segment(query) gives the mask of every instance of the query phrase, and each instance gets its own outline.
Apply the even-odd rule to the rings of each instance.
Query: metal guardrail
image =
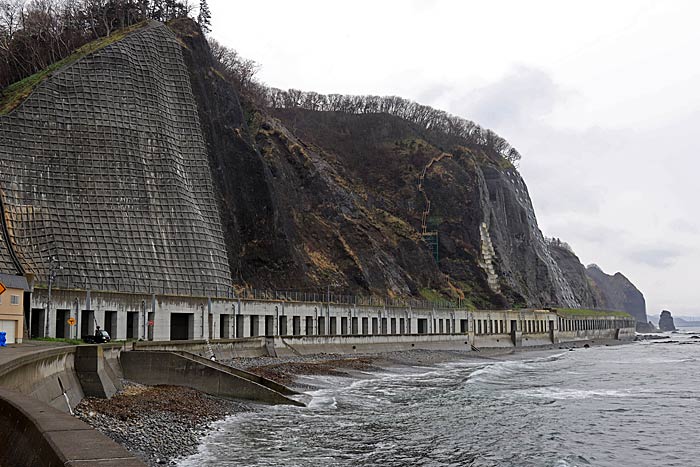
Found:
[[[253,300],[269,300],[291,302],[324,303],[336,305],[363,306],[372,306],[453,309],[462,308],[467,305],[461,300],[453,301],[444,300],[434,301],[411,298],[398,298],[356,295],[330,292],[312,291],[244,289],[237,294],[233,287],[200,287],[175,283],[167,286],[143,286],[134,281],[125,281],[97,280],[92,282],[91,286],[73,281],[68,277],[57,276],[52,285],[53,290],[85,290],[89,289],[96,292],[168,295]],[[44,289],[48,287],[46,283],[35,283],[34,286],[39,289]]]
[[[350,294],[340,294],[329,292],[310,292],[286,290],[268,290],[246,289],[235,298],[258,300],[271,300],[291,302],[326,303],[337,305],[364,306],[374,306],[424,308],[461,308],[465,306],[462,301],[433,301],[409,298],[398,298],[354,295]]]
[[[220,287],[200,288],[191,286],[149,287],[138,287],[135,282],[117,283],[117,287],[91,288],[93,292],[144,294],[205,297],[222,299],[261,300],[303,303],[328,304],[333,305],[407,308],[424,309],[467,309],[465,301],[459,299],[454,301],[442,300],[435,301],[405,297],[390,297],[370,296],[336,293],[329,291],[312,291],[261,289],[244,289],[236,293],[231,286],[225,290]],[[57,277],[52,287],[56,291],[61,289],[78,290],[85,290],[86,287],[73,284],[64,278]],[[604,312],[623,311],[587,307],[581,309]],[[560,308],[570,308],[558,306],[549,306],[536,309],[554,311]],[[38,288],[46,288],[46,284],[34,284]],[[577,319],[573,316],[567,317],[562,316],[563,319]],[[504,310],[479,310],[483,311],[506,311]]]

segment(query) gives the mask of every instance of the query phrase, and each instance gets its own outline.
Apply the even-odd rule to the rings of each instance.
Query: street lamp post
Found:
[[[45,321],[45,332],[44,336],[49,338],[50,322],[50,312],[52,301],[52,286],[55,279],[57,270],[62,270],[63,268],[59,266],[56,258],[53,255],[50,259],[48,282],[48,290],[47,307]]]

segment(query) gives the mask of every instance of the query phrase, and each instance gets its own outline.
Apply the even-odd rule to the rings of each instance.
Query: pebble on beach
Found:
[[[213,397],[191,388],[172,386],[145,386],[125,381],[123,390],[109,400],[93,398],[86,398],[75,408],[75,415],[140,457],[150,466],[175,465],[175,459],[196,453],[200,438],[208,431],[210,423],[231,414],[250,410],[249,406],[239,402]]]

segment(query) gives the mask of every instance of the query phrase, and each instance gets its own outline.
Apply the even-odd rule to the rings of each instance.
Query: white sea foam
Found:
[[[307,393],[312,396],[311,401],[307,404],[307,408],[316,410],[319,409],[324,409],[337,410],[337,398],[331,394],[336,391],[329,390],[324,389],[320,390],[314,391]]]
[[[575,389],[564,389],[553,387],[541,387],[522,390],[513,391],[520,395],[530,397],[563,400],[577,400],[599,398],[624,398],[630,396],[630,392],[623,390],[597,390]]]
[[[557,360],[558,356],[549,356],[531,360],[518,360],[504,361],[488,364],[470,373],[468,381],[472,383],[479,382],[491,382],[510,377],[514,374],[520,372],[527,372],[536,370],[539,364],[550,362]]]

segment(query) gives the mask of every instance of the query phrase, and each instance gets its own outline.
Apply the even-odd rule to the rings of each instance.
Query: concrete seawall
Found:
[[[69,467],[88,466],[113,467],[145,467],[142,462],[119,445],[80,420],[49,406],[35,398],[12,391],[0,389],[0,466],[45,467]]]
[[[232,339],[222,339],[211,341],[210,344],[218,359],[228,359],[236,357],[256,357],[269,355],[266,339],[265,337],[250,337],[252,338]],[[137,341],[132,343],[133,350],[168,350],[182,352],[191,352],[200,355],[204,355],[208,350],[207,342],[204,340],[190,340],[186,341]]]
[[[298,405],[305,405],[289,398],[272,388],[241,376],[233,371],[228,371],[217,365],[211,364],[204,359],[193,358],[184,353],[176,353],[165,351],[134,351],[123,353],[121,357],[122,367],[126,378],[132,381],[148,385],[174,385],[190,387],[215,396],[248,400],[264,403]]]
[[[287,387],[252,373],[213,361],[189,352],[184,352],[170,351],[170,353],[177,354],[189,359],[192,359],[204,365],[212,367],[220,371],[234,375],[235,377],[244,379],[250,381],[284,395],[298,395],[299,393],[290,389]]]
[[[143,465],[120,448],[107,444],[105,450],[112,457],[98,461],[87,446],[104,441],[88,426],[66,414],[87,394],[108,397],[116,391],[123,377],[145,384],[166,384],[186,386],[217,396],[283,404],[304,405],[290,398],[295,393],[285,387],[246,372],[229,368],[209,360],[212,351],[219,358],[303,355],[318,353],[368,353],[417,349],[446,350],[467,350],[485,348],[515,348],[553,345],[592,340],[633,340],[635,333],[631,320],[614,316],[570,317],[539,310],[533,311],[473,312],[426,315],[418,313],[393,316],[389,310],[370,317],[350,314],[326,321],[291,314],[288,321],[268,316],[263,320],[269,327],[291,322],[292,335],[255,336],[238,339],[163,341],[147,341],[96,346],[69,346],[6,354],[0,361],[0,446],[12,446],[8,453],[0,453],[0,465],[81,465],[128,466]],[[302,335],[301,321],[313,326],[318,322],[337,325],[336,331],[344,334]],[[255,316],[251,315],[243,323],[253,326]],[[41,454],[42,463],[37,463],[32,449]],[[407,333],[414,327],[423,332]],[[369,329],[371,334],[360,333]]]
[[[270,339],[273,343],[272,348],[276,356],[306,355],[322,353],[330,353],[351,354],[357,352],[370,353],[400,351],[418,349],[441,350],[456,350],[467,351],[471,350],[469,335],[421,335],[375,336],[367,335],[365,336],[283,336]]]
[[[301,336],[449,334],[468,333],[475,335],[510,334],[514,331],[523,333],[525,343],[536,338],[527,335],[573,330],[582,331],[635,327],[634,318],[605,313],[582,315],[562,314],[546,309],[476,310],[456,308],[366,305],[326,302],[309,302],[285,300],[247,299],[219,297],[120,293],[96,291],[64,290],[56,288],[53,292],[50,322],[64,323],[71,316],[78,322],[74,329],[66,329],[64,324],[49,327],[49,336],[64,335],[74,331],[78,337],[94,332],[95,323],[99,324],[110,333],[113,339],[140,339],[144,341],[182,341],[254,338],[262,336]],[[46,290],[34,289],[34,303],[47,303]],[[45,312],[44,308],[32,308],[31,314],[44,324]],[[45,332],[43,325],[31,330],[32,334]],[[59,313],[62,319],[55,320]]]
[[[62,411],[67,412],[76,406],[85,395],[75,370],[75,347],[61,347],[34,352],[20,356],[0,366],[0,388],[12,390],[29,396]]]
[[[102,346],[65,346],[27,352],[0,364],[0,388],[16,391],[35,398],[61,411],[68,412],[72,409],[85,397],[86,373],[92,372],[88,365],[95,365],[94,376],[101,379],[102,383],[116,387],[120,387],[119,381],[122,377],[119,361],[119,354],[126,348],[120,344],[109,344]],[[98,363],[100,367],[98,374],[97,369]]]

